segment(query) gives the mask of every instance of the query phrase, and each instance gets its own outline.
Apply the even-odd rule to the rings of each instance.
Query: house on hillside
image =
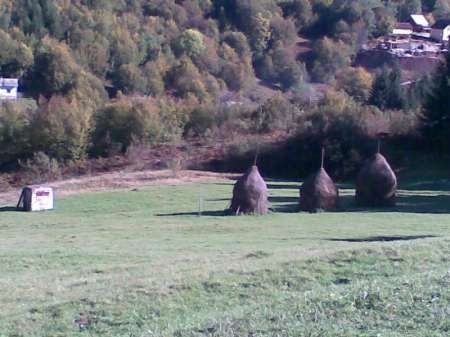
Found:
[[[18,79],[10,78],[0,78],[0,100],[16,100],[18,97],[18,93],[19,81]]]
[[[431,37],[433,40],[440,41],[449,41],[450,31],[450,19],[441,19],[436,22],[432,27],[431,32]]]
[[[413,25],[408,22],[397,22],[392,32],[392,35],[396,37],[410,37],[413,32]]]
[[[415,32],[422,32],[429,31],[431,27],[428,21],[424,15],[420,14],[414,14],[410,16],[410,20],[409,20],[413,28],[414,33]]]

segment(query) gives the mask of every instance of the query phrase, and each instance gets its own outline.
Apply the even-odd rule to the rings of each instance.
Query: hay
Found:
[[[317,172],[306,179],[300,189],[300,210],[308,212],[316,212],[319,210],[332,210],[338,207],[339,192],[336,186],[323,167]]]
[[[391,207],[396,205],[396,201],[397,179],[395,174],[383,155],[376,153],[364,165],[357,178],[356,189],[356,201],[358,205],[372,207]]]
[[[267,186],[260,174],[256,165],[253,165],[236,183],[233,190],[233,197],[230,209],[233,214],[256,214],[265,215],[268,211],[268,191]]]

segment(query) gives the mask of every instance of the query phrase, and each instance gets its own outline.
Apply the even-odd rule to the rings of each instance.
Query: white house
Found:
[[[440,41],[449,41],[450,31],[450,19],[441,19],[436,22],[432,27],[431,32],[431,37],[433,40]]]
[[[392,32],[392,35],[405,37],[410,36],[413,32],[413,27],[410,23],[404,22],[400,22],[396,24]]]
[[[0,78],[0,100],[14,100],[18,98],[18,91],[19,83],[18,79],[8,78]]]

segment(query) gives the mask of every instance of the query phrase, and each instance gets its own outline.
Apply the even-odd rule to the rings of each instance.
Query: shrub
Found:
[[[343,90],[354,99],[359,102],[367,102],[371,95],[372,89],[373,79],[372,75],[363,68],[356,68],[348,67],[338,72],[336,75],[335,87],[339,90]]]
[[[196,135],[203,135],[205,134],[216,125],[216,117],[214,112],[214,108],[210,105],[199,105],[192,110],[191,114],[190,119],[186,126],[186,130],[188,133],[192,133]]]
[[[30,130],[31,146],[35,152],[41,151],[45,151],[51,156],[60,160],[78,159],[85,156],[90,140],[90,135],[92,124],[92,115],[91,111],[85,109],[81,102],[75,100],[71,101],[61,96],[54,96],[49,100],[42,99],[40,106],[32,120]]]
[[[9,166],[14,166],[17,162],[18,159],[28,157],[31,153],[31,146],[29,130],[31,121],[36,111],[37,107],[36,103],[30,99],[19,103],[7,102],[0,103],[0,167]]]
[[[206,49],[204,41],[204,37],[202,33],[196,30],[192,29],[188,29],[182,33],[178,40],[175,41],[174,46],[175,51],[180,55],[185,54],[190,57],[194,57],[198,56],[203,53]]]
[[[120,98],[106,105],[96,116],[95,131],[93,138],[94,142],[94,153],[98,155],[106,155],[108,152],[108,147],[114,144],[119,144],[121,152],[125,152],[130,145],[134,142],[145,143],[151,143],[160,139],[160,135],[162,128],[159,109],[152,100],[133,99],[124,97]]]
[[[295,113],[295,108],[284,96],[280,94],[276,94],[271,98],[267,100],[257,109],[253,117],[255,121],[256,130],[259,131],[266,132],[278,130],[285,130],[293,121]]]
[[[137,66],[133,64],[125,64],[120,66],[115,74],[114,79],[115,84],[117,88],[126,94],[130,94],[138,92],[143,93],[146,89],[147,85],[146,80]]]
[[[58,161],[55,159],[50,157],[43,152],[36,152],[32,158],[20,163],[24,174],[24,179],[26,184],[31,184],[40,183],[53,180],[58,180],[61,176],[61,170]]]

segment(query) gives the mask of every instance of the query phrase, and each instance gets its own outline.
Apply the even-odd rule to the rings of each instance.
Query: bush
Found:
[[[61,176],[61,170],[58,161],[55,159],[50,157],[43,152],[36,152],[32,158],[20,163],[24,174],[24,179],[26,184],[32,184],[45,182],[59,179]]]
[[[192,110],[191,114],[190,119],[186,126],[186,130],[188,133],[192,133],[196,135],[204,135],[216,125],[216,117],[214,112],[214,108],[210,105],[199,105]]]
[[[66,160],[83,158],[85,155],[90,142],[90,133],[92,125],[92,113],[84,107],[80,101],[71,101],[61,96],[53,96],[49,101],[42,100],[40,106],[32,120],[30,130],[31,146],[34,152],[45,151],[51,156],[60,160]]]
[[[31,155],[30,127],[31,121],[37,109],[37,105],[32,99],[18,103],[6,102],[0,104],[0,168],[4,168],[6,166],[15,166],[18,159],[23,159]]]
[[[269,99],[257,109],[254,115],[256,131],[266,132],[278,130],[286,130],[288,126],[294,122],[296,111],[295,107],[281,94],[277,94]]]
[[[159,140],[163,127],[161,123],[160,113],[159,109],[152,100],[133,99],[124,97],[120,98],[106,105],[96,116],[95,129],[93,138],[94,144],[93,152],[97,155],[106,155],[114,144],[118,145],[121,152],[125,153],[128,147],[134,142],[149,144]]]

